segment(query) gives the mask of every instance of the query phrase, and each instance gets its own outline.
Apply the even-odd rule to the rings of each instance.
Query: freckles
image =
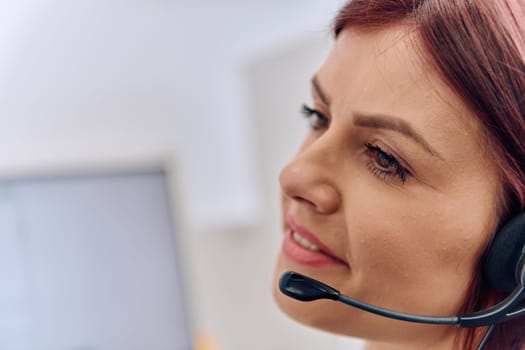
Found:
[[[464,260],[469,258],[468,249],[459,242],[455,244],[451,245],[450,242],[444,242],[439,245],[435,251],[436,259],[442,266],[450,266],[463,265]]]
[[[473,233],[472,228],[464,229],[460,223],[449,220],[437,220],[439,224],[434,226],[433,232],[427,231],[429,235],[426,235],[424,245],[422,249],[426,250],[428,257],[428,263],[443,274],[451,276],[450,274],[457,276],[466,281],[470,278],[476,268],[481,253],[479,236]]]
[[[407,239],[403,232],[394,226],[387,224],[381,227],[369,227],[364,237],[360,239],[357,249],[359,255],[363,260],[366,265],[361,267],[370,270],[376,270],[381,274],[388,274],[396,270],[395,274],[400,273],[406,269],[406,261],[410,260],[410,257],[414,255],[416,248],[410,239]]]

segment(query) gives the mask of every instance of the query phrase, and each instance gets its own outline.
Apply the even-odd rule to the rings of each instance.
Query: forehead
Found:
[[[344,30],[338,38],[333,49],[318,74],[318,78],[330,101],[331,109],[343,115],[351,115],[353,111],[365,111],[369,113],[378,113],[398,116],[408,121],[415,128],[421,131],[431,144],[448,143],[452,135],[462,134],[479,147],[481,142],[481,129],[476,117],[459,97],[447,86],[433,66],[426,62],[421,54],[416,33],[400,26],[378,31],[367,31],[351,29]]]

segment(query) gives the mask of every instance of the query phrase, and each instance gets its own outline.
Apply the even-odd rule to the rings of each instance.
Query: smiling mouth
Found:
[[[283,254],[295,262],[305,266],[312,267],[347,266],[346,262],[343,261],[332,254],[324,250],[324,249],[296,231],[289,229],[285,235],[283,242],[282,250]]]
[[[296,231],[292,231],[292,236],[293,240],[301,246],[312,251],[316,252],[322,250],[318,246],[313,243],[306,238],[302,236],[297,232]]]

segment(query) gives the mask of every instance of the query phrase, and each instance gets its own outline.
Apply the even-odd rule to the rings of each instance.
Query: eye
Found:
[[[329,119],[320,112],[312,108],[311,108],[304,104],[302,107],[302,114],[306,117],[309,122],[310,128],[313,130],[318,130],[323,129],[328,127],[330,122]]]
[[[369,171],[374,175],[384,180],[393,180],[392,177],[397,177],[404,184],[406,181],[408,175],[410,175],[409,171],[399,163],[399,161],[392,155],[382,150],[379,146],[366,143],[365,146],[370,159],[368,166]]]

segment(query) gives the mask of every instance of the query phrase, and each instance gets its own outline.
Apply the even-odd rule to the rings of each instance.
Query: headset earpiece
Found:
[[[521,255],[518,261],[516,269],[516,279],[520,285],[525,286],[525,245],[522,250]]]
[[[503,226],[496,234],[492,244],[489,249],[483,261],[483,273],[490,286],[504,292],[510,292],[519,284],[524,284],[522,280],[525,275],[525,212],[515,217]]]

